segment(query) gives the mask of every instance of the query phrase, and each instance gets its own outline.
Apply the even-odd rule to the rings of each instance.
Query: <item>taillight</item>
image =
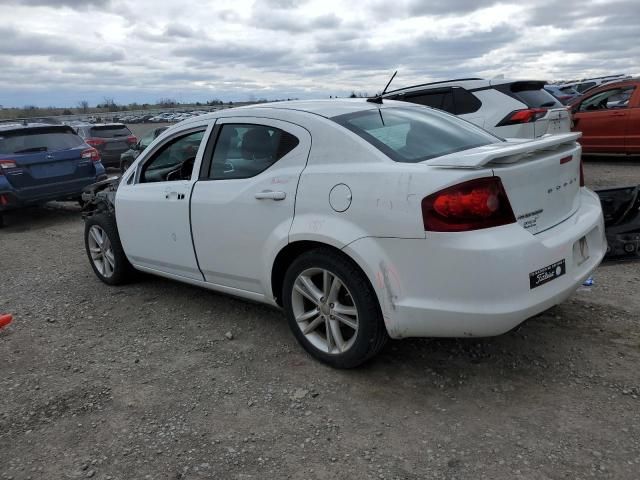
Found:
[[[135,135],[131,135],[127,137],[127,142],[131,144],[133,144],[137,143],[138,140],[136,136]]]
[[[6,169],[15,168],[17,163],[13,160],[9,160],[3,159],[5,160],[0,160],[0,176],[4,175],[3,170]]]
[[[107,142],[104,139],[100,138],[86,138],[84,142],[93,147],[97,147],[98,146],[103,145]]]
[[[497,127],[518,124],[528,123],[533,122],[545,116],[548,110],[544,108],[531,108],[529,109],[517,110],[510,113],[496,125]]]
[[[85,159],[91,159],[91,161],[96,162],[100,161],[101,158],[99,153],[95,148],[91,147],[82,151],[81,157]]]
[[[426,197],[422,201],[422,212],[425,231],[446,232],[458,232],[476,230],[514,223],[516,220],[500,178],[496,177],[484,177],[454,185]]]

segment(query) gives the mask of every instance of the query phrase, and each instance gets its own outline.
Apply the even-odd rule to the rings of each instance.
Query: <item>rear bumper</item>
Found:
[[[567,299],[601,262],[606,250],[602,212],[598,198],[593,192],[581,189],[581,208],[571,217],[555,227],[534,236],[517,224],[465,233],[429,233],[426,239],[415,240],[370,238],[359,239],[344,249],[362,265],[368,265],[367,272],[380,300],[388,332],[393,338],[412,337],[446,337],[491,336],[507,332],[525,320]],[[528,274],[564,259],[567,273],[532,290]],[[590,256],[584,261],[576,248],[582,237],[587,239]]]
[[[4,198],[0,202],[0,211],[5,211],[31,205],[34,205],[54,200],[61,200],[73,197],[79,197],[82,191],[85,187],[94,183],[104,176],[104,168],[100,166],[99,175],[95,176],[61,182],[53,182],[49,184],[32,187],[18,189],[14,189],[3,177],[0,177],[0,195]]]

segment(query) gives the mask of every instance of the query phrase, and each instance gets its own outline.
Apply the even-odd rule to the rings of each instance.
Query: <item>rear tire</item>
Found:
[[[374,290],[366,276],[356,264],[346,257],[329,249],[319,248],[302,254],[292,262],[285,275],[282,296],[284,307],[291,330],[298,341],[312,356],[335,368],[355,368],[380,352],[388,339],[381,310]]]
[[[133,274],[134,270],[125,255],[121,244],[115,220],[113,216],[103,213],[98,213],[87,218],[85,222],[85,248],[91,265],[97,277],[106,284],[113,285],[123,284],[130,280]]]

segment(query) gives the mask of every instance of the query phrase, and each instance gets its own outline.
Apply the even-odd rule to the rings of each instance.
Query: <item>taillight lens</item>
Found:
[[[98,146],[103,145],[107,142],[104,139],[100,138],[86,138],[84,142],[93,147],[97,147]]]
[[[500,178],[496,177],[484,177],[455,185],[430,195],[422,200],[422,212],[425,231],[444,232],[458,232],[476,230],[514,223],[516,220]]]
[[[101,158],[99,153],[95,148],[91,147],[82,151],[81,157],[85,159],[89,159],[94,162],[98,162]]]
[[[133,144],[137,143],[138,140],[136,136],[135,135],[131,135],[127,137],[127,142],[131,144]]]
[[[544,108],[531,108],[529,109],[517,110],[510,113],[496,125],[497,127],[511,125],[528,123],[533,122],[545,116],[548,110]]]
[[[0,160],[0,172],[4,169],[16,168],[16,163],[14,160],[2,159],[4,160]]]

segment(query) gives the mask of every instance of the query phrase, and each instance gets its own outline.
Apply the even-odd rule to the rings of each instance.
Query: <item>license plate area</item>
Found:
[[[533,289],[545,284],[565,274],[566,274],[566,267],[565,258],[559,261],[547,266],[530,273],[529,275],[530,289]]]

